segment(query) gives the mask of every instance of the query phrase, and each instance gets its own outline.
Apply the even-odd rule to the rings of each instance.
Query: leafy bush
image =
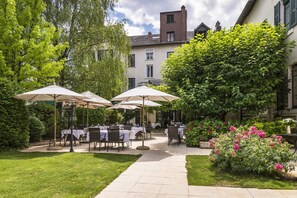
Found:
[[[0,151],[15,149],[20,149],[28,146],[29,141],[28,120],[28,111],[25,105],[24,101],[12,98],[16,95],[18,88],[17,84],[6,79],[0,78],[0,113],[1,117],[0,122]]]
[[[88,112],[89,115],[88,120],[89,126],[94,125],[100,124],[101,125],[105,123],[107,115],[106,110],[105,108],[98,108],[96,109],[89,109]],[[75,110],[75,114],[77,118],[76,122],[76,126],[86,126],[87,118],[87,109],[80,108],[76,108]]]
[[[31,115],[33,115],[39,119],[43,124],[45,128],[45,132],[43,136],[43,138],[49,138],[50,136],[50,128],[54,126],[54,108],[53,102],[49,103],[50,102],[38,102],[28,106],[29,110]],[[58,135],[60,131],[60,114],[57,108],[56,119],[57,122],[56,129]]]
[[[280,136],[274,135],[270,138],[266,138],[266,133],[263,131],[258,129],[254,126],[247,130],[244,129],[244,127],[237,129],[231,125],[229,133],[219,135],[219,138],[215,138],[210,141],[211,144],[214,148],[210,156],[211,161],[219,168],[224,170],[228,170],[236,172],[242,172],[240,171],[259,173],[257,174],[271,173],[283,170],[287,171],[292,169],[291,165],[288,163],[294,159],[294,154],[289,150],[290,146],[288,143],[282,143],[282,137]]]
[[[255,119],[248,121],[247,125],[250,126],[256,126],[258,130],[259,129],[265,131],[267,136],[270,136],[274,134],[278,135],[286,133],[286,127],[288,124],[283,120],[276,120],[272,122],[271,122]],[[293,124],[290,124],[290,126],[295,127]]]
[[[207,141],[214,137],[218,137],[220,135],[218,134],[226,133],[231,125],[239,126],[240,125],[239,121],[235,120],[228,121],[224,122],[220,120],[212,119],[208,119],[207,117],[207,119],[196,121],[189,122],[186,126],[185,132],[186,140],[186,144],[189,146],[199,146],[199,140],[202,141]]]
[[[43,136],[45,132],[45,128],[43,124],[38,118],[34,116],[30,116],[29,119],[29,130],[30,138],[30,142],[37,142],[41,140],[42,140],[42,134]]]

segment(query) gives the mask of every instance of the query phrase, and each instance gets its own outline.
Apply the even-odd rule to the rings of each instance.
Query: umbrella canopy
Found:
[[[49,100],[61,101],[74,100],[89,99],[85,96],[67,89],[56,85],[52,85],[43,88],[28,92],[20,94],[15,96],[15,98],[24,100],[29,101],[51,101]]]
[[[140,100],[147,99],[145,100],[156,101],[171,101],[179,98],[177,97],[154,89],[146,86],[141,86],[127,91],[117,96],[112,99],[114,101],[123,101]]]
[[[146,86],[141,86],[127,91],[117,96],[112,99],[114,101],[125,101],[142,100],[143,104],[142,105],[142,111],[144,112],[145,100],[156,101],[172,101],[176,99],[178,99],[178,97],[168,94],[164,92],[153,89]],[[142,139],[142,146],[138,147],[137,148],[137,149],[144,150],[150,149],[148,148],[150,147],[144,146],[144,136]],[[144,123],[144,113],[142,115],[142,121],[143,131],[145,130]]]
[[[56,102],[59,101],[75,101],[85,99],[89,99],[85,96],[67,89],[56,85],[52,85],[43,88],[28,92],[20,94],[15,96],[15,98],[24,100],[29,101],[53,101],[55,102],[55,106],[56,108]],[[54,109],[54,146],[56,142],[56,109],[55,107]]]
[[[89,91],[87,91],[82,93],[80,93],[88,98],[89,99],[84,99],[85,102],[89,102],[91,103],[98,104],[106,106],[112,106],[112,103],[109,101]]]
[[[127,104],[128,106],[128,104],[133,105],[142,106],[143,104],[143,100],[135,100],[133,101],[123,101],[122,104],[125,105]],[[149,107],[155,107],[162,106],[162,105],[152,101],[148,100],[144,100],[144,106]]]
[[[109,109],[125,109],[132,110],[140,108],[135,105],[129,104],[123,104],[123,102],[119,102],[121,103],[118,103],[114,105],[113,106],[108,108]]]

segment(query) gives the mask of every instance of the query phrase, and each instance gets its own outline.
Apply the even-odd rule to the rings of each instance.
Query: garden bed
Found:
[[[188,181],[189,185],[206,186],[223,186],[234,187],[249,188],[272,189],[297,189],[297,179],[296,175],[290,174],[289,180],[281,176],[277,177],[267,176],[263,176],[255,174],[238,174],[220,171],[218,168],[214,167],[209,159],[209,156],[198,156],[190,155],[186,157],[187,161],[186,167],[188,171]],[[283,175],[286,176],[286,174]]]

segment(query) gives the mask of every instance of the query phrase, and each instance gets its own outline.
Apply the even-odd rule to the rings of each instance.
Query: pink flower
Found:
[[[249,134],[249,131],[244,131],[243,135],[249,136],[250,132]]]
[[[243,136],[240,134],[236,134],[236,138],[239,139],[241,139]]]
[[[283,165],[279,163],[277,163],[276,165],[275,163],[274,169],[280,171],[283,167]]]
[[[234,149],[235,151],[240,150],[240,148],[239,144],[234,144]]]
[[[237,139],[235,139],[234,144],[238,144],[239,140]]]
[[[230,126],[229,130],[231,131],[229,132],[233,132],[237,129],[233,126]]]
[[[219,154],[219,150],[215,148],[214,151],[215,155],[218,155]]]
[[[248,135],[245,135],[241,138],[244,139],[248,139]]]
[[[256,126],[252,126],[250,127],[250,131],[254,132],[252,131],[257,131],[257,130]]]
[[[260,130],[258,132],[257,130],[257,135],[262,138],[265,138],[266,137],[266,133],[264,131]]]

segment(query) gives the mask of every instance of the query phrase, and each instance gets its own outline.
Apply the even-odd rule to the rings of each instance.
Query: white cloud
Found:
[[[146,33],[146,32],[144,28],[143,27],[139,27],[128,25],[130,24],[126,24],[125,23],[124,28],[126,31],[128,36],[141,35],[147,34]]]
[[[180,10],[182,5],[186,6],[188,17],[188,31],[194,30],[201,22],[203,22],[210,27],[214,29],[216,21],[220,21],[222,26],[228,28],[234,25],[245,5],[248,0],[180,0],[176,1],[170,0],[152,0],[148,1],[138,0],[120,0],[115,9],[118,12],[123,14],[125,18],[129,20],[128,30],[130,30],[129,35],[134,35],[134,31],[137,34],[143,32],[142,34],[148,31],[144,28],[148,26],[153,27],[153,30],[148,30],[154,33],[158,33],[160,24],[159,20],[160,16],[160,12],[165,12],[169,11]]]

